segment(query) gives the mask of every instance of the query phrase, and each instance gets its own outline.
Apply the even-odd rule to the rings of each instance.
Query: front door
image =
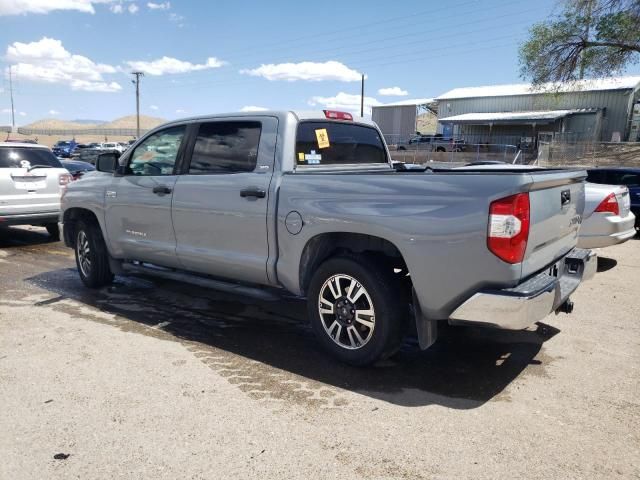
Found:
[[[267,232],[267,214],[270,184],[274,163],[277,128],[277,119],[272,117],[248,117],[240,119],[219,120],[200,124],[187,170],[179,178],[175,186],[172,213],[177,242],[177,252],[183,266],[187,269],[220,277],[255,283],[267,284],[267,260],[269,256],[269,244]]]
[[[176,256],[176,242],[171,215],[173,192],[177,179],[176,164],[184,149],[185,126],[175,126],[157,132],[148,137],[127,157],[125,174],[121,176],[114,176],[112,184],[105,192],[105,218],[109,240],[113,248],[113,255],[119,258],[142,261],[170,267],[179,267],[179,262]]]

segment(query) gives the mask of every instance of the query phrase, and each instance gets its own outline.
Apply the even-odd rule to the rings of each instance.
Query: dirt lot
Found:
[[[304,321],[304,305],[298,299],[265,298],[259,300],[152,279],[119,279],[114,286],[93,292],[81,287],[70,252],[59,243],[51,243],[42,229],[0,229],[0,479],[103,478],[295,478],[514,479],[640,478],[640,322],[640,239],[601,252],[600,273],[576,293],[574,315],[550,316],[533,331],[505,332],[465,328],[447,329],[433,348],[422,353],[409,341],[396,358],[368,369],[353,369],[333,362],[320,351]]]

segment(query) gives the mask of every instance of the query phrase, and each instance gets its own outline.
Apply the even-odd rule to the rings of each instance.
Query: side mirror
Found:
[[[118,159],[119,157],[116,153],[110,152],[106,153],[102,153],[97,156],[96,165],[96,170],[103,172],[110,173],[114,173],[118,165]]]

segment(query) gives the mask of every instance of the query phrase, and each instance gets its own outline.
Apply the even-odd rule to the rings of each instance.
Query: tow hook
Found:
[[[574,302],[569,299],[567,299],[557,310],[557,312],[561,312],[569,314],[573,312],[574,306]]]

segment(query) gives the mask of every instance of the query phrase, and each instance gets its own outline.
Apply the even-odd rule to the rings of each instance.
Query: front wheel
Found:
[[[104,240],[99,226],[92,223],[86,223],[81,221],[76,225],[75,236],[75,255],[77,268],[83,283],[90,288],[98,288],[110,284],[113,279],[113,275],[109,267],[108,254]]]
[[[341,361],[358,366],[364,366],[389,356],[398,350],[405,330],[407,310],[399,281],[387,270],[364,256],[335,257],[322,264],[313,276],[310,284],[308,300],[308,312],[314,332],[324,348]]]

